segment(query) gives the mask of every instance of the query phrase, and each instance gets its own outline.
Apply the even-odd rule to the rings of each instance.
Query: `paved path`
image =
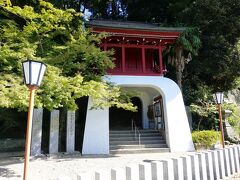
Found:
[[[59,177],[65,177],[67,176],[71,178],[71,180],[77,180],[77,174],[87,172],[93,172],[97,170],[107,170],[111,168],[124,167],[127,165],[139,163],[144,162],[150,162],[156,160],[160,160],[168,158],[180,157],[189,154],[193,154],[193,151],[188,153],[163,153],[141,154],[115,155],[116,156],[80,156],[79,154],[69,155],[61,155],[49,157],[41,157],[32,159],[30,163],[30,180],[55,180]],[[0,180],[4,180],[8,179],[13,180],[21,180],[23,172],[23,158],[0,158]],[[236,180],[240,179],[238,175],[238,178],[230,178]]]

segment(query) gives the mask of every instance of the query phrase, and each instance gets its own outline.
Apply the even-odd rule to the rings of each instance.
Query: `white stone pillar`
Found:
[[[111,180],[110,177],[110,175],[107,171],[103,170],[99,170],[101,171],[96,171],[95,174],[95,180]]]
[[[58,153],[59,134],[59,110],[55,110],[51,112],[50,119],[50,127],[49,144],[49,154],[54,154]]]
[[[227,177],[231,175],[230,166],[230,162],[228,149],[224,148],[226,149],[223,149],[224,160],[225,168],[225,174]]]
[[[36,156],[40,154],[41,154],[41,148],[42,132],[42,123],[43,113],[43,109],[34,109],[32,123],[32,129],[31,146],[31,156]]]
[[[77,175],[77,180],[92,180],[93,178],[91,174],[89,173],[82,173]]]
[[[233,148],[231,146],[229,149],[228,147],[230,162],[230,170],[231,174],[232,174],[236,173],[236,169],[235,165],[234,158]]]
[[[238,149],[235,145],[234,150],[234,160],[237,173],[238,172],[240,172],[240,159],[238,158],[240,158],[238,150]]]
[[[215,180],[219,180],[220,178],[219,165],[220,167],[219,162],[218,155],[217,151],[210,151],[211,155],[212,153],[212,157],[213,171],[213,175]]]
[[[152,180],[151,168],[151,164],[149,163],[143,163],[139,164],[139,176],[140,180]]]
[[[212,157],[211,153],[209,152],[205,152],[207,153],[203,153],[205,154],[206,166],[207,172],[207,176],[208,180],[214,180],[213,170]]]
[[[206,180],[207,178],[206,163],[205,154],[201,153],[199,154],[197,154],[199,160],[199,164],[200,178],[202,180]]]
[[[225,166],[224,159],[223,150],[218,150],[217,152],[218,156],[219,166],[220,178],[222,179],[226,177],[225,175],[226,173],[225,174],[226,169],[225,171]]]
[[[66,139],[66,151],[67,153],[71,153],[75,151],[75,111],[68,111],[67,114],[67,122]]]
[[[139,167],[136,165],[129,165],[131,166],[126,166],[126,180],[139,180]]]
[[[151,162],[152,179],[153,180],[163,180],[164,176],[163,178],[163,163],[159,161],[153,161],[155,162]]]
[[[160,161],[163,162],[163,166],[164,180],[174,180],[174,173],[173,164],[173,160],[171,159],[166,159],[168,160],[164,160]]]
[[[191,160],[190,156],[183,156],[185,157],[181,157],[183,161],[183,170],[184,174],[183,172],[184,176],[184,179],[187,180],[192,180],[192,173]]]
[[[189,155],[191,160],[192,170],[192,176],[193,180],[200,180],[200,176],[199,165],[199,160],[197,155],[195,154],[193,155]]]
[[[114,168],[112,169],[111,170],[111,180],[126,180],[125,172],[124,169],[120,168]]]
[[[181,158],[173,158],[173,162],[174,174],[174,179],[177,180],[184,180],[183,167],[183,159]]]

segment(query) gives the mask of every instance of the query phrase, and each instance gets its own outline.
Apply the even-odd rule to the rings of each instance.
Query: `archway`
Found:
[[[115,107],[111,107],[109,110],[109,126],[111,130],[118,129],[116,130],[127,129],[131,129],[132,118],[136,123],[137,127],[140,127],[138,128],[142,129],[142,103],[139,97],[134,97],[130,99],[134,105],[135,106],[137,106],[137,112],[133,112],[122,109]]]

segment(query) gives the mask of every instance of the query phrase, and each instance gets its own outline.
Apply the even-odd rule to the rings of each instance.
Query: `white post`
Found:
[[[234,150],[234,158],[236,170],[238,172],[240,172],[240,163],[239,165],[240,161],[240,158],[238,150],[238,149],[235,145]]]
[[[168,160],[164,160],[160,161],[163,162],[163,166],[164,180],[174,180],[174,175],[173,164],[173,160],[171,159],[166,159]]]
[[[173,160],[174,176],[175,180],[184,180],[183,167],[183,159],[181,158],[175,158],[171,159]]]
[[[202,180],[206,180],[207,178],[206,163],[205,154],[201,153],[199,154],[197,154],[199,161],[199,165],[200,175],[200,179]]]
[[[153,161],[155,162],[151,162],[152,179],[153,180],[163,180],[163,163],[159,161]]]
[[[184,176],[184,179],[187,180],[192,180],[192,173],[191,160],[190,156],[183,156],[185,157],[181,157],[183,161],[183,170],[184,174],[183,172]]]
[[[92,180],[93,178],[90,173],[82,173],[77,175],[77,180]]]
[[[229,154],[228,149],[223,149],[224,158],[225,170],[225,174],[227,177],[230,176],[231,172],[230,171],[230,165]]]
[[[127,166],[126,169],[126,180],[139,180],[139,167],[136,165],[130,165],[132,166]]]
[[[192,169],[192,176],[193,180],[200,180],[200,176],[199,165],[199,160],[197,155],[195,154],[193,155],[189,155],[191,159]]]
[[[139,164],[139,176],[140,180],[152,180],[151,169],[151,164],[149,163],[143,163]]]
[[[218,154],[219,166],[220,178],[222,179],[226,177],[225,174],[226,174],[225,171],[226,173],[224,159],[223,150],[218,150],[217,153]]]
[[[220,163],[219,162],[218,155],[217,151],[210,151],[212,155],[213,172],[214,178],[216,180],[218,180],[220,179],[220,174],[219,169]]]
[[[234,174],[236,171],[237,173],[235,165],[234,158],[233,148],[231,146],[229,149],[228,147],[230,162],[230,168],[231,166],[230,170],[231,174]]]
[[[107,171],[101,170],[100,171],[96,171],[95,174],[95,180],[110,180],[110,175]]]
[[[111,180],[126,180],[125,172],[124,169],[120,168],[114,168],[112,169],[111,170]]]
[[[213,170],[212,157],[211,153],[209,152],[205,152],[207,153],[203,153],[205,154],[206,164],[207,172],[207,176],[208,180],[214,180]]]

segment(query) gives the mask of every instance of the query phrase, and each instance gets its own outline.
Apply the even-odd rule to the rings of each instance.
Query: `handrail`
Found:
[[[133,118],[132,121],[132,131],[134,131],[135,137],[135,141],[137,138],[137,132],[138,134],[138,143],[140,147],[141,144],[141,134],[138,127],[137,126],[135,121],[134,120]]]

